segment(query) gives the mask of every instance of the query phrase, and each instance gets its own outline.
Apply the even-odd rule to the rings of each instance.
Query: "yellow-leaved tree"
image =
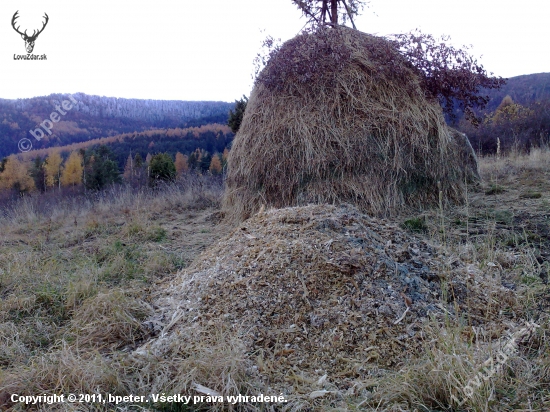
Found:
[[[77,151],[73,151],[68,158],[65,163],[61,176],[60,181],[63,186],[67,186],[72,185],[73,187],[82,183],[83,171],[83,160],[81,156]]]
[[[222,162],[221,162],[219,154],[216,154],[212,156],[211,162],[209,167],[209,171],[213,174],[216,175],[221,173],[222,171]]]
[[[46,177],[46,187],[53,187],[57,182],[61,187],[60,175],[61,177],[61,169],[62,159],[59,151],[52,151],[47,157],[44,166]]]
[[[175,159],[175,164],[177,175],[177,176],[181,176],[183,173],[188,171],[189,167],[187,159],[187,156],[185,156],[181,153],[177,151]]]
[[[33,190],[35,187],[34,181],[28,172],[29,170],[28,165],[19,161],[15,155],[12,155],[7,158],[4,169],[0,175],[0,188],[7,189],[15,189],[23,192]]]
[[[123,176],[126,181],[129,182],[132,180],[135,174],[134,160],[131,155],[130,153],[125,164]]]

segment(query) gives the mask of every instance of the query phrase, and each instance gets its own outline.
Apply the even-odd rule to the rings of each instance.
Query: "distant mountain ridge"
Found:
[[[226,123],[229,111],[235,104],[218,101],[187,101],[130,99],[89,95],[82,93],[73,94],[52,94],[48,96],[20,99],[0,99],[0,158],[19,151],[18,142],[24,138],[30,139],[35,149],[65,145],[92,139],[148,130],[191,127],[214,123]],[[56,111],[56,107],[70,97],[76,101],[71,110],[62,115],[60,121],[54,124],[50,134],[46,133],[43,140],[38,141],[32,137],[29,131],[38,129],[44,120],[49,120],[51,113]]]
[[[487,95],[490,99],[485,110],[476,112],[482,120],[478,127],[474,127],[458,115],[458,129],[467,134],[474,149],[480,154],[494,154],[499,150],[504,153],[510,150],[528,152],[534,147],[550,145],[550,73],[537,73],[513,77],[499,90],[485,90],[481,93]],[[513,101],[507,100],[497,114],[497,110],[506,96],[510,96]]]
[[[550,100],[550,73],[537,73],[532,74],[517,76],[509,78],[506,84],[500,90],[485,90],[482,92],[491,98],[484,112],[491,112],[496,109],[506,95],[510,95],[515,102],[520,104],[526,106],[536,101]]]
[[[227,111],[233,105],[229,103],[216,101],[190,101],[168,100],[133,99],[89,95],[82,93],[70,94],[78,103],[73,110],[96,117],[107,118],[122,118],[139,119],[151,123],[160,121],[173,120],[183,122],[203,117],[219,115],[220,111]],[[69,94],[51,94],[49,96],[24,99],[10,100],[14,106],[22,111],[37,109],[51,109],[63,100],[68,98]]]

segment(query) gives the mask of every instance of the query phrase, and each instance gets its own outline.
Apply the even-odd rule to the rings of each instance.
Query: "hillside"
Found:
[[[550,99],[550,73],[538,73],[513,77],[508,79],[507,83],[500,90],[489,90],[483,91],[491,98],[485,111],[490,112],[495,110],[506,95],[510,95],[514,101],[522,105],[527,106],[532,103],[538,101],[546,100]]]
[[[488,95],[490,99],[487,106],[484,110],[477,110],[477,114],[481,121],[479,125],[475,126],[465,120],[460,112],[456,111],[457,118],[453,121],[447,117],[447,121],[466,134],[475,150],[479,153],[486,154],[495,154],[498,149],[502,152],[517,151],[527,152],[532,147],[542,147],[550,144],[550,73],[539,73],[510,78],[500,90],[483,90],[482,94]]]
[[[505,96],[510,95],[515,102],[524,106],[528,106],[536,102],[544,101],[550,99],[550,73],[537,73],[508,78],[505,84],[499,89],[481,89],[479,95],[489,96],[489,101],[486,107],[482,110],[474,110],[481,116],[495,111]],[[455,111],[456,119],[452,119],[446,114],[447,123],[458,125],[463,118],[463,112],[458,108],[458,104],[455,104]]]
[[[547,216],[550,210],[549,152],[536,149],[529,156],[480,158],[481,186],[468,188],[468,204],[447,210],[429,209],[382,220],[360,215],[353,208],[328,205],[265,211],[235,228],[220,220],[221,178],[191,175],[173,185],[146,190],[117,187],[98,196],[63,197],[50,190],[46,196],[26,196],[0,209],[0,409],[8,411],[33,410],[72,411],[71,404],[29,405],[11,402],[11,394],[22,396],[77,393],[144,396],[138,401],[83,401],[77,410],[210,411],[264,411],[268,410],[335,411],[541,411],[550,408],[549,290],[548,284],[550,247]],[[206,391],[224,396],[282,395],[282,401],[223,402],[206,400]],[[152,398],[156,394],[195,396],[191,405]],[[526,326],[527,319],[538,327]]]
[[[234,104],[223,102],[144,100],[95,96],[78,93],[72,95],[64,94],[53,94],[48,96],[14,100],[0,99],[0,158],[18,152],[18,142],[24,138],[30,139],[34,149],[65,145],[99,138],[154,129],[183,128],[218,122],[224,124],[227,120],[227,114]],[[51,135],[39,125],[50,118],[52,112],[60,113],[58,122],[51,127]],[[59,111],[55,108],[70,97],[76,102],[70,110]],[[28,131],[40,129],[44,136],[39,142]]]
[[[120,169],[122,170],[129,154],[140,154],[141,158],[146,158],[147,154],[167,153],[175,157],[177,152],[189,154],[197,149],[203,150],[211,154],[220,153],[231,144],[234,135],[229,127],[224,124],[213,123],[196,127],[161,129],[146,130],[141,132],[125,133],[107,137],[103,137],[65,145],[34,150],[20,154],[19,158],[25,160],[32,160],[38,157],[44,158],[54,151],[59,151],[64,157],[72,152],[90,148],[99,145],[106,145],[112,151]]]

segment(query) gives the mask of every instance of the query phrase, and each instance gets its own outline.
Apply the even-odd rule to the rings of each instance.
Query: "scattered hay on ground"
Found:
[[[241,366],[247,370],[248,388],[286,394],[297,402],[317,389],[351,394],[382,369],[398,367],[422,349],[423,325],[430,321],[449,321],[466,326],[482,325],[489,334],[500,335],[504,328],[500,320],[505,310],[515,306],[514,293],[500,285],[499,279],[485,276],[439,249],[385,221],[363,215],[354,206],[311,205],[262,212],[240,225],[227,237],[201,255],[194,264],[159,292],[157,315],[147,322],[161,334],[134,352],[136,359],[188,359],[188,347],[197,351],[222,330],[233,340],[237,339],[243,343]],[[206,380],[200,383],[222,394],[228,385],[219,380],[217,374],[203,374]],[[247,388],[245,381],[231,386]],[[182,376],[172,379],[182,385]]]

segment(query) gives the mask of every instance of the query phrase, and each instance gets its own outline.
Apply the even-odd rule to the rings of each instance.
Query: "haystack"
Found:
[[[278,208],[316,203],[333,203],[348,202],[371,214],[387,216],[406,205],[417,207],[437,204],[439,200],[439,181],[445,202],[460,202],[464,195],[463,183],[470,174],[461,162],[459,145],[453,138],[445,123],[439,103],[425,99],[418,75],[414,68],[387,40],[344,27],[319,29],[312,33],[301,34],[285,43],[261,72],[252,91],[240,129],[235,137],[228,161],[227,189],[224,204],[225,213],[236,221],[246,219],[264,205]]]

